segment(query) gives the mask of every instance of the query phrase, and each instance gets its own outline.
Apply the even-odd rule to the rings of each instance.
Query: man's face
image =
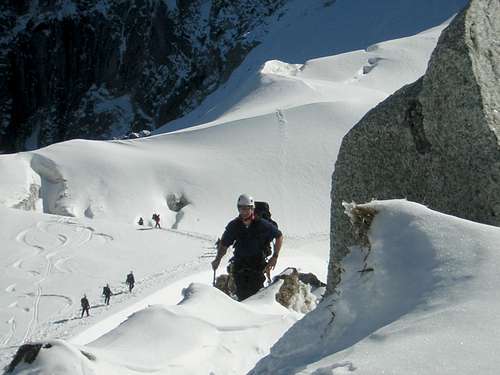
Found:
[[[249,219],[252,215],[254,210],[252,206],[238,206],[238,209],[240,217],[244,220],[245,220]]]

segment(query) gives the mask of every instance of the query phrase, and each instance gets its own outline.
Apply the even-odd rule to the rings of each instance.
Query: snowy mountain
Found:
[[[0,81],[4,83],[0,88],[0,150],[11,152],[36,149],[53,143],[75,138],[98,139],[111,139],[144,129],[153,129],[188,112],[230,75],[283,11],[284,0],[261,0],[217,1],[207,0],[185,1],[58,0],[54,1],[21,0],[0,3]]]
[[[268,202],[286,237],[277,268],[296,267],[326,280],[330,237],[331,175],[343,137],[370,109],[401,87],[421,77],[442,30],[464,2],[395,2],[339,1],[297,2],[277,21],[225,84],[208,97],[196,110],[147,138],[107,142],[76,140],[56,144],[39,150],[0,156],[0,226],[1,260],[0,323],[2,365],[7,365],[20,344],[41,341],[35,361],[22,360],[12,372],[16,374],[135,374],[149,372],[176,374],[316,374],[359,372],[365,374],[389,372],[442,374],[463,371],[493,374],[498,362],[493,352],[498,346],[495,312],[499,280],[494,271],[498,260],[494,250],[499,234],[497,228],[461,220],[407,201],[378,201],[367,205],[377,211],[369,233],[371,248],[368,266],[378,271],[362,273],[364,250],[354,251],[346,263],[341,296],[329,296],[308,316],[279,305],[274,298],[279,282],[240,304],[210,286],[214,277],[210,265],[214,243],[228,221],[236,215],[236,197],[243,191]],[[79,301],[85,292],[91,302],[91,316],[80,319]],[[137,287],[129,294],[123,280],[131,269],[137,277]],[[109,307],[102,303],[101,290],[108,282],[114,293]],[[152,229],[151,213],[160,213],[163,230]],[[146,220],[146,226],[135,225],[140,216]]]
[[[219,119],[195,129],[140,139],[108,142],[68,141],[33,152],[3,156],[0,161],[11,182],[2,186],[1,202],[8,206],[26,206],[44,213],[135,223],[140,216],[149,218],[154,210],[159,212],[166,226],[191,231],[200,231],[214,235],[220,232],[220,224],[234,214],[234,198],[221,203],[222,197],[236,197],[242,191],[250,191],[258,199],[270,200],[277,216],[289,235],[301,236],[328,232],[330,180],[324,177],[330,175],[343,136],[362,115],[394,90],[396,81],[384,78],[389,71],[392,77],[400,77],[399,85],[411,82],[424,73],[426,63],[442,27],[415,36],[372,46],[370,51],[358,51],[310,61],[300,67],[270,60],[262,69],[256,80],[251,79],[239,89],[249,91],[241,105]],[[179,213],[169,207],[168,200],[181,198],[188,203]]]
[[[409,0],[399,2],[395,8],[393,0],[341,2],[335,5],[331,0],[302,1],[298,0],[176,1],[61,0],[46,2],[25,0],[0,4],[0,79],[0,90],[0,152],[31,150],[68,139],[110,139],[145,129],[152,130],[191,111],[209,94],[225,83],[237,67],[245,76],[267,61],[277,59],[291,63],[303,63],[307,60],[365,48],[377,42],[412,35],[441,23],[464,4],[466,0],[427,0],[415,8]],[[259,45],[263,46],[248,59],[247,55]],[[173,123],[170,129],[178,128],[179,124]]]

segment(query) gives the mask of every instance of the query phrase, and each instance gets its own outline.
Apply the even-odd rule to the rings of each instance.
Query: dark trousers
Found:
[[[236,287],[236,294],[239,301],[241,301],[257,293],[264,285],[265,280],[264,269],[266,264],[264,259],[261,255],[256,257],[245,257],[234,259],[233,266],[234,279]]]
[[[109,305],[110,299],[110,295],[106,295],[105,298],[105,304],[108,305]]]
[[[131,292],[134,287],[134,283],[128,283],[129,287],[129,292]]]
[[[83,306],[82,311],[81,317],[83,318],[85,311],[88,317],[89,315],[89,307],[84,307]]]

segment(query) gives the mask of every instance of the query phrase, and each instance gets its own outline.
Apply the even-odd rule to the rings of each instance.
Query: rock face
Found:
[[[327,293],[333,292],[341,277],[341,261],[355,241],[348,218],[344,213],[342,201],[363,203],[372,199],[406,198],[426,205],[435,210],[482,223],[500,226],[500,150],[499,146],[500,126],[500,46],[498,37],[500,33],[500,3],[496,0],[472,0],[443,33],[431,58],[426,74],[416,82],[401,89],[368,113],[343,139],[332,180],[331,245]]]
[[[11,0],[0,2],[0,151],[8,152],[30,149],[73,138],[105,139],[144,129],[152,129],[187,112],[224,81],[258,42],[255,30],[263,31],[267,22],[277,14],[286,0],[154,0],[150,1],[92,0]]]

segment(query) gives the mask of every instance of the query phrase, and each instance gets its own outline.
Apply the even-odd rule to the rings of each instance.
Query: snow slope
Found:
[[[374,272],[360,274],[363,252],[359,249],[353,251],[346,262],[344,275],[339,296],[332,296],[288,331],[271,350],[271,355],[259,362],[251,374],[342,374],[352,372],[360,374],[497,374],[500,360],[496,354],[500,345],[500,277],[498,271],[500,260],[498,249],[500,229],[460,219],[430,210],[420,205],[402,200],[389,201],[375,201],[361,206],[372,207],[378,211],[369,233],[372,246],[367,265],[374,268]]]
[[[248,117],[253,116],[253,112],[262,113],[259,106],[241,108],[241,102],[255,91],[261,90],[260,78],[262,67],[271,61],[280,61],[292,65],[284,71],[293,71],[293,66],[300,66],[309,61],[314,61],[345,53],[356,51],[369,51],[376,48],[375,44],[385,41],[411,36],[429,29],[443,23],[466,4],[467,0],[424,0],[417,2],[410,0],[313,0],[309,1],[290,0],[285,12],[265,35],[251,35],[247,37],[260,41],[259,45],[253,49],[224,85],[205,99],[203,103],[186,116],[177,120],[170,122],[155,132],[161,133],[185,128],[214,121],[221,122],[228,112],[233,113],[236,109],[244,112],[239,116]],[[351,62],[344,60],[339,78],[346,72],[345,80],[351,78],[365,65],[369,65],[368,58],[375,57],[368,54],[360,57],[362,61],[356,60]],[[280,100],[280,96],[290,97],[294,95],[285,86],[282,90],[275,90],[270,103],[265,96],[261,102],[271,104],[277,102],[276,107],[280,108],[283,102],[287,108],[292,105],[284,99]],[[391,92],[401,86],[397,76],[384,76],[383,83],[378,89],[385,92],[388,88]],[[267,77],[262,79],[264,85],[268,85],[272,80]],[[336,69],[329,69],[327,75],[331,77]],[[422,74],[418,65],[416,75]],[[411,52],[403,48],[402,54]],[[255,34],[263,33],[256,29]]]
[[[375,271],[359,274],[365,252],[356,248],[345,262],[346,270],[339,295],[331,297],[289,329],[271,350],[271,354],[260,361],[250,374],[341,374],[355,372],[362,374],[446,374],[467,373],[496,374],[500,361],[496,355],[499,344],[499,297],[500,278],[497,271],[500,259],[496,250],[500,235],[500,229],[441,214],[410,201],[376,201],[365,205],[378,211],[369,233],[372,248],[367,263]],[[235,302],[216,290],[203,284],[191,284],[184,292],[184,297],[178,305],[157,304],[135,312],[116,329],[100,331],[108,333],[82,347],[85,333],[71,343],[58,340],[49,340],[50,348],[43,348],[33,365],[19,365],[15,374],[136,374],[146,372],[177,374],[245,374],[257,359],[268,352],[267,346],[279,337],[300,316],[283,308],[274,301],[275,286],[243,303]],[[313,265],[306,260],[302,263],[307,267]]]
[[[35,363],[16,368],[19,374],[83,374],[93,370],[97,374],[134,374],[152,370],[172,374],[200,374],[208,370],[224,374],[243,373],[251,369],[258,359],[268,353],[269,348],[302,314],[286,309],[273,300],[280,283],[241,304],[210,286],[213,275],[208,262],[213,259],[213,239],[175,230],[156,230],[149,227],[115,224],[105,221],[72,218],[39,214],[0,207],[2,256],[1,263],[0,318],[3,323],[1,339],[0,360],[5,367],[19,344],[42,340],[51,343],[51,348],[43,348]],[[280,258],[280,264],[315,273],[321,280],[326,280],[328,238],[323,236],[306,241],[290,239],[286,253]],[[91,302],[90,317],[80,318],[79,300],[85,292]],[[132,293],[128,293],[124,280],[131,267],[137,282]],[[108,282],[114,294],[109,306],[104,305],[101,290]],[[89,361],[88,356],[98,358],[97,362]]]
[[[112,304],[131,303],[138,296],[126,294],[125,276],[132,268],[137,276],[135,294],[140,294],[146,290],[151,293],[164,283],[168,283],[184,277],[184,269],[206,269],[205,259],[199,257],[205,252],[209,252],[213,242],[207,238],[199,237],[177,231],[155,230],[130,225],[116,224],[105,221],[78,219],[52,215],[45,215],[0,207],[0,242],[2,246],[1,268],[0,317],[2,324],[1,341],[4,346],[14,345],[31,340],[55,336],[65,336],[67,331],[82,324],[77,320],[81,296],[85,293],[89,296],[94,316],[105,316],[109,314],[109,308],[103,305],[100,295],[104,285],[109,282],[114,293]],[[176,294],[169,299],[170,303],[177,303],[181,295],[178,289]],[[211,278],[208,272],[206,278]]]

